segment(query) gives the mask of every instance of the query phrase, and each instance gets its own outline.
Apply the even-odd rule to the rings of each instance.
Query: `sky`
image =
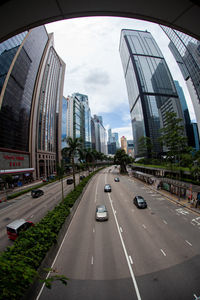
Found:
[[[77,92],[83,94],[88,95],[92,116],[95,114],[103,117],[103,124],[107,131],[110,127],[113,132],[118,132],[119,137],[124,136],[128,139],[133,139],[127,91],[119,51],[120,34],[122,29],[146,30],[150,32],[159,46],[168,65],[174,80],[178,80],[180,85],[183,89],[192,119],[194,119],[194,113],[191,101],[186,85],[175,60],[168,47],[169,40],[158,24],[134,19],[113,17],[83,17],[51,23],[46,25],[47,33],[54,32],[54,46],[58,54],[66,65],[64,88],[63,93],[65,97]]]

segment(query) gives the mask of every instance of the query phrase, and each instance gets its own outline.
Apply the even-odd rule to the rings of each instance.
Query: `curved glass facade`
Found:
[[[0,87],[2,87],[6,75],[2,73],[9,70],[9,64],[11,64],[16,54],[18,49],[24,40],[24,43],[19,52],[9,77],[6,85],[0,112],[0,147],[29,152],[29,127],[33,93],[40,63],[48,38],[48,36],[44,26],[40,26],[31,30],[27,35],[27,32],[11,38],[0,45],[1,53],[0,63],[5,65],[4,72],[2,68]],[[24,39],[26,35],[26,39]]]

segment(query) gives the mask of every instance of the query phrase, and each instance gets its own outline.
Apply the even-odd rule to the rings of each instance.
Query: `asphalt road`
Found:
[[[61,182],[57,181],[40,188],[44,191],[44,195],[38,198],[32,198],[30,192],[26,194],[20,196],[12,200],[6,202],[0,203],[0,251],[3,251],[8,246],[12,245],[14,243],[8,239],[6,229],[6,225],[17,219],[21,219],[22,218],[31,221],[35,223],[40,221],[40,220],[47,212],[47,211],[51,210],[61,201],[62,197]],[[68,186],[66,183],[66,178],[63,181],[64,192],[64,196],[68,194],[73,188],[73,184]],[[79,178],[78,180],[79,175],[76,175],[76,181],[78,184]]]
[[[54,262],[52,266],[56,273],[65,275],[69,278],[68,285],[65,286],[59,282],[54,282],[51,291],[44,287],[38,295],[37,300],[65,299],[74,300],[122,300],[136,299],[155,300],[159,299],[166,300],[191,300],[200,296],[200,238],[200,217],[168,200],[157,192],[153,191],[142,183],[126,176],[120,176],[120,182],[114,182],[114,177],[118,175],[118,170],[113,167],[110,172],[108,168],[94,176],[85,193],[74,216]],[[95,209],[97,204],[106,204],[109,214],[109,220],[105,222],[95,222]],[[141,210],[134,206],[133,199],[135,195],[141,195],[147,200],[148,208]],[[112,193],[104,193],[104,186],[108,182],[112,187]]]

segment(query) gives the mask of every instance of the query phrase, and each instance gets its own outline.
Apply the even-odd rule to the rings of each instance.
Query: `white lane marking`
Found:
[[[93,227],[93,233],[95,233],[95,229]]]
[[[138,300],[141,300],[141,298],[137,283],[135,277],[134,272],[133,274],[133,270],[130,263],[126,248],[123,240],[122,235],[120,231],[118,222],[115,212],[114,214],[114,210],[112,202],[110,201],[111,206],[113,213],[116,224],[118,231],[119,235],[122,245],[127,262],[132,279],[135,289],[137,297]],[[108,194],[109,200],[111,200],[110,194]]]
[[[93,255],[91,259],[91,263],[93,266],[94,260]]]
[[[151,210],[151,207],[148,206],[148,209]]]
[[[146,226],[144,224],[142,225],[145,230],[146,228]]]
[[[166,253],[161,249],[160,249],[164,256],[166,256]]]
[[[167,221],[163,220],[164,223],[167,224]]]
[[[199,223],[200,217],[198,217],[193,219],[192,218],[191,224],[195,225],[200,225],[200,221]],[[193,224],[193,223],[194,223],[195,224]]]
[[[191,246],[193,245],[189,242],[190,241],[185,240],[187,244],[189,244]]]
[[[33,215],[29,218],[33,218],[34,215]]]
[[[133,261],[130,255],[129,257],[130,263],[133,264]]]
[[[151,194],[151,196],[155,196],[154,197],[158,195],[156,194]]]
[[[194,294],[195,300],[196,300],[200,299],[200,297],[196,296],[196,294]]]
[[[116,215],[116,210],[114,212]],[[111,201],[111,203],[112,203],[112,202]]]
[[[123,232],[122,227],[120,227],[120,231]]]
[[[156,200],[162,201],[166,200],[163,198],[156,198]]]
[[[132,209],[131,208],[132,212],[133,212],[136,210]]]
[[[99,182],[98,180],[96,187],[95,196],[95,204],[97,200],[97,190]]]

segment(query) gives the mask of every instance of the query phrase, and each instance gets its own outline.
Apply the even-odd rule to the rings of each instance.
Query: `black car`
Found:
[[[39,189],[36,189],[31,191],[31,195],[33,198],[37,198],[43,195],[44,195],[44,194],[43,190]]]
[[[119,182],[120,181],[119,177],[115,177],[114,180],[115,182]]]
[[[111,185],[110,184],[106,184],[104,187],[104,192],[111,192]]]
[[[69,180],[68,178],[66,182],[68,185],[73,183],[74,182],[72,178],[69,178]]]
[[[86,177],[83,175],[82,175],[80,176],[80,180],[82,180]]]
[[[147,208],[147,204],[143,197],[141,196],[137,196],[133,199],[133,203],[139,208]]]

